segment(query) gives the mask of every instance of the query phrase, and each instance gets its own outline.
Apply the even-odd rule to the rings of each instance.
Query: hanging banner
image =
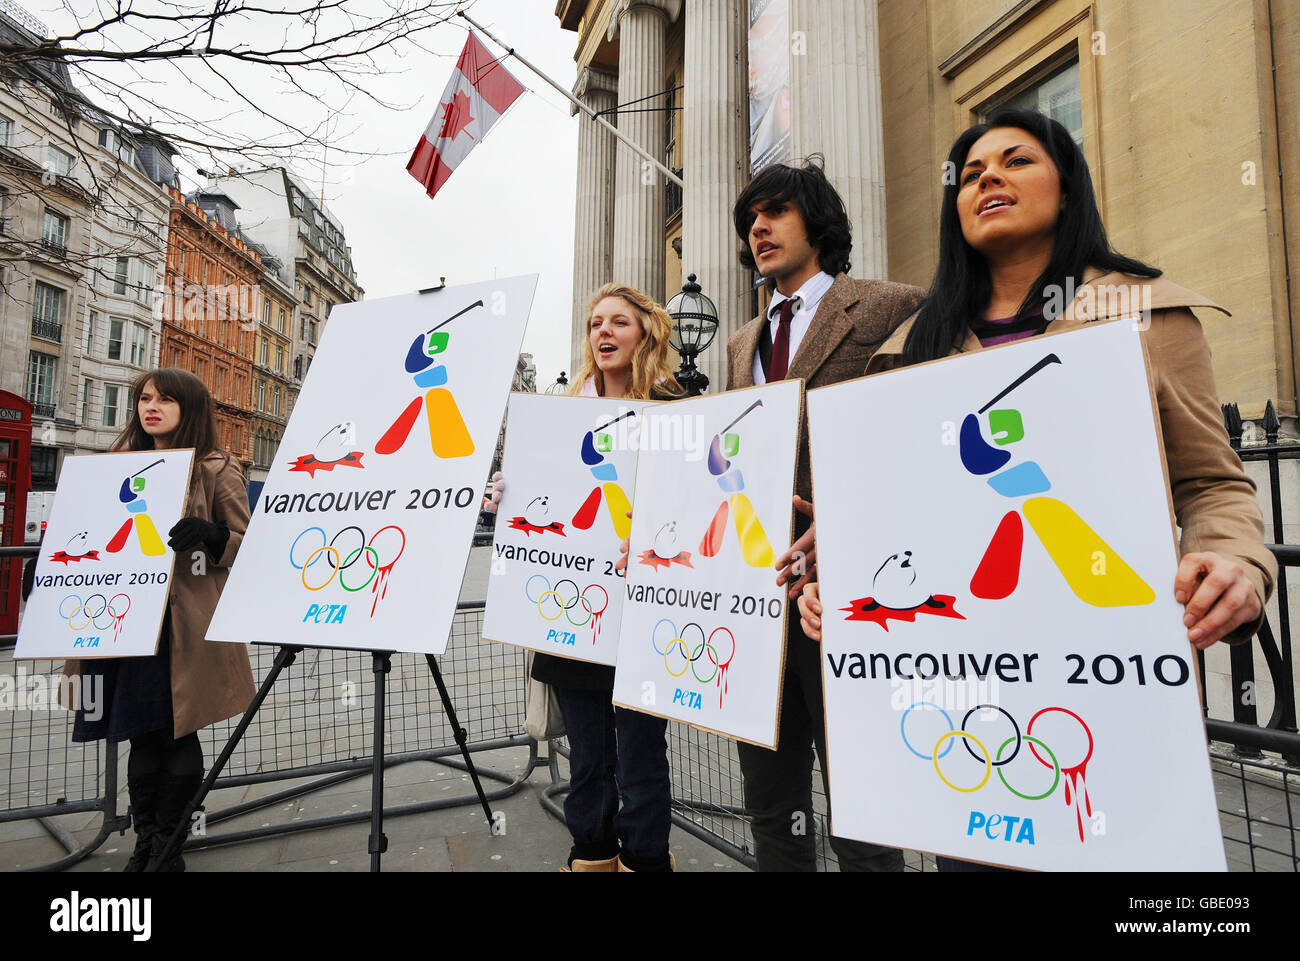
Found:
[[[787,160],[791,156],[790,55],[789,0],[749,0],[748,62],[749,66],[749,115],[751,176],[772,163]]]
[[[644,412],[636,479],[636,495],[614,690],[615,703],[764,746],[775,747],[785,638],[786,593],[776,585],[776,560],[789,548],[802,381],[782,381],[765,386],[676,402]]]
[[[433,653],[444,651],[536,282],[534,274],[335,307],[286,429],[207,635],[209,640],[261,641],[312,646]]]
[[[1178,562],[1161,444],[1138,330],[1123,321],[992,349],[808,392],[823,620],[823,671],[833,832],[838,836],[1031,869],[1104,870],[1224,870],[1225,863],[1190,643],[1172,590]]]
[[[614,572],[621,542],[627,538],[641,417],[648,402],[516,393],[510,398],[502,471],[507,483],[498,511],[482,637],[583,661],[614,665],[617,652],[625,581]]]
[[[24,608],[14,658],[98,658],[144,656],[156,654],[175,556],[165,543],[169,531],[184,515],[194,450],[188,449],[69,456],[64,459],[49,522],[37,562],[33,590]]]

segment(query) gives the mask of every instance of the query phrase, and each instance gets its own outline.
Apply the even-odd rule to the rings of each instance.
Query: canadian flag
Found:
[[[471,31],[437,109],[405,168],[425,186],[428,197],[433,197],[460,163],[507,109],[523,93],[524,88],[487,50]]]

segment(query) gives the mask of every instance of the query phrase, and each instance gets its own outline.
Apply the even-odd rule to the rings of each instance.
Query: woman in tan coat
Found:
[[[939,265],[923,307],[885,342],[866,367],[869,374],[1108,320],[1138,316],[1142,325],[1176,519],[1181,530],[1180,562],[1173,582],[1166,587],[1184,607],[1188,643],[1197,648],[1247,641],[1258,628],[1278,569],[1262,541],[1263,527],[1254,486],[1228,442],[1219,408],[1208,346],[1193,308],[1223,310],[1207,299],[1165,280],[1158,270],[1111,250],[1096,206],[1088,168],[1079,148],[1060,124],[1033,112],[1000,110],[956,139],[945,167],[956,175],[945,187],[941,217]],[[798,604],[808,637],[819,639],[823,609],[815,584],[806,586]],[[994,870],[941,856],[940,871]]]
[[[126,871],[143,871],[173,832],[183,808],[197,791],[205,769],[197,729],[245,711],[255,691],[246,647],[205,641],[206,630],[250,517],[245,484],[238,463],[217,448],[212,398],[199,378],[175,367],[143,373],[132,387],[133,417],[114,445],[113,450],[195,449],[185,516],[169,532],[169,547],[176,552],[170,595],[157,654],[150,657],[66,662],[65,674],[102,673],[105,702],[99,720],[93,722],[79,709],[72,740],[129,740],[128,787],[137,843]],[[159,871],[183,871],[185,865],[178,854],[153,866]]]

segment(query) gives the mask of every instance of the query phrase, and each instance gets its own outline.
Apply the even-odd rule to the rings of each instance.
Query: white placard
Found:
[[[637,471],[634,515],[614,692],[614,703],[769,747],[775,746],[784,651],[786,605],[784,591],[776,586],[775,560],[789,549],[801,382],[783,381],[771,385],[674,403],[645,412]]]
[[[207,634],[209,640],[264,641],[312,646],[436,653],[444,650],[537,278],[530,275],[334,307]]]
[[[156,651],[168,596],[174,555],[165,542],[172,527],[182,518],[189,486],[193,449],[69,456],[64,459],[49,521],[37,563],[33,590],[25,606],[14,658],[99,658],[153,655]]]
[[[646,402],[523,394],[511,395],[502,470],[507,484],[498,511],[482,637],[547,653],[612,666],[617,655],[624,580],[614,572],[620,544],[630,533],[630,495],[635,477],[641,412],[650,405]]]
[[[1172,589],[1177,563],[1165,474],[1139,333],[1123,320],[812,391],[808,398],[823,614],[823,670],[833,831],[840,836],[1032,869],[1224,870],[1225,864],[1195,677],[1195,660]]]

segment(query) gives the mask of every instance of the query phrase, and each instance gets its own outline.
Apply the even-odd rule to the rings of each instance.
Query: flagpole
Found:
[[[659,169],[667,179],[684,189],[684,183],[678,175],[637,144],[629,139],[589,107],[575,97],[571,93],[516,52],[514,48],[505,43],[472,18],[463,9],[458,11],[458,15],[466,20],[474,27],[501,47],[507,49],[508,55],[512,56],[564,96],[579,109],[639,155]]]

